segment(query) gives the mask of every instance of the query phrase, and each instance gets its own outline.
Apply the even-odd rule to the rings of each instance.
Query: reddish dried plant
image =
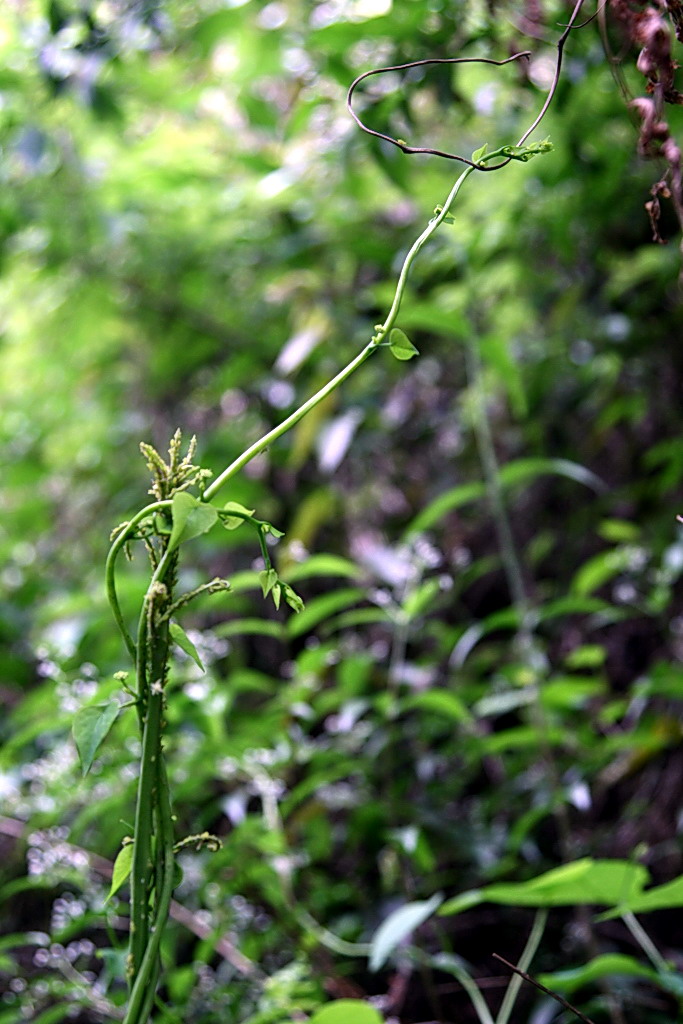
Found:
[[[665,173],[650,187],[651,198],[645,205],[653,231],[653,240],[660,243],[664,241],[659,230],[661,211],[660,198],[671,199],[682,233],[683,229],[683,198],[681,149],[671,133],[669,124],[664,115],[665,104],[683,105],[683,94],[676,86],[676,76],[679,66],[674,56],[675,41],[683,42],[683,0],[656,0],[652,2],[631,2],[627,0],[610,0],[610,12],[621,27],[628,41],[639,50],[636,67],[645,77],[647,95],[635,98],[629,103],[640,119],[638,150],[643,157],[662,159],[666,165]]]

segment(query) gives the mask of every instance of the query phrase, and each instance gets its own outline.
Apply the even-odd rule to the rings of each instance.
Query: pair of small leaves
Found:
[[[227,530],[235,530],[246,522],[250,522],[260,530],[262,534],[270,534],[277,538],[284,536],[284,532],[276,528],[268,521],[256,519],[254,515],[254,509],[249,509],[237,502],[231,501],[226,503],[222,510],[217,511],[222,523]]]
[[[526,162],[537,155],[552,151],[553,145],[547,137],[546,139],[525,145],[517,146],[504,146],[497,151],[495,155],[524,162]],[[472,153],[472,159],[474,163],[480,163],[488,152],[488,143],[484,145]]]
[[[286,603],[297,613],[301,612],[304,607],[304,602],[291,586],[280,579],[275,569],[271,567],[259,573],[259,581],[261,585],[264,597],[266,597],[271,593],[276,609],[279,609],[283,595]]]

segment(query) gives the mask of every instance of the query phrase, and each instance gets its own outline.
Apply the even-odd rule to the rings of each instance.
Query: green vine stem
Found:
[[[376,332],[363,349],[331,380],[279,424],[265,434],[248,448],[223,471],[204,491],[203,499],[208,502],[225,483],[249,462],[287,432],[308,413],[350,377],[380,346],[396,322],[405,290],[409,271],[420,250],[449,214],[450,208],[464,182],[474,168],[468,166],[457,179],[444,204],[412,246],[405,258],[399,277],[392,305],[384,322],[376,328]]]
[[[115,531],[106,566],[106,588],[113,615],[136,669],[135,701],[142,740],[130,882],[130,934],[128,964],[129,999],[124,1024],[147,1024],[153,1008],[160,971],[160,945],[168,918],[174,879],[174,842],[171,800],[164,761],[163,742],[165,695],[171,644],[171,616],[199,593],[228,588],[227,581],[216,580],[174,600],[179,550],[184,527],[176,521],[176,496],[194,483],[199,488],[199,498],[185,496],[185,516],[202,514],[187,537],[204,532],[216,522],[243,519],[255,527],[266,570],[261,574],[264,596],[271,592],[277,606],[282,593],[295,611],[301,608],[301,600],[272,568],[265,540],[272,527],[233,502],[221,510],[208,504],[224,484],[256,456],[283,435],[345,381],[380,347],[395,349],[391,334],[400,311],[410,269],[420,250],[447,218],[463,183],[474,170],[485,170],[487,161],[500,157],[524,160],[551,147],[546,142],[526,147],[503,147],[489,154],[484,146],[455,181],[447,197],[410,248],[403,262],[389,313],[362,350],[341,371],[286,418],[256,441],[215,478],[210,485],[204,486],[207,472],[192,464],[194,438],[186,456],[180,461],[180,432],[172,439],[168,466],[149,444],[141,447],[153,476],[152,492],[157,500],[147,505]],[[116,567],[118,555],[134,539],[143,540],[151,560],[152,576],[142,602],[135,641],[128,630],[116,590]],[[410,358],[416,351],[402,333],[403,347],[398,358]]]

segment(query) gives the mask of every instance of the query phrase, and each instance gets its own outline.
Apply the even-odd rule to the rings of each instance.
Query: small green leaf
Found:
[[[273,601],[275,606],[279,611],[281,599],[282,593],[282,587],[280,582],[276,582],[272,589],[272,593]]]
[[[202,502],[186,492],[182,491],[173,495],[172,502],[172,511],[173,525],[169,542],[169,550],[173,550],[183,543],[210,530],[218,518],[218,512],[212,505]]]
[[[270,568],[262,571],[259,574],[259,581],[263,592],[263,596],[267,597],[270,592],[278,582],[278,576],[275,569]]]
[[[265,523],[262,528],[265,534],[270,533],[274,538],[280,538],[284,536],[284,532],[276,528],[270,523]]]
[[[157,513],[154,518],[154,523],[156,531],[159,535],[169,535],[171,532],[172,526],[167,516],[161,513]]]
[[[174,641],[197,665],[201,671],[206,671],[195,646],[187,635],[183,628],[179,624],[172,622],[169,626],[169,631]]]
[[[486,154],[488,150],[488,144],[484,143],[482,146],[473,152],[471,158],[473,162],[477,163],[481,161]]]
[[[393,328],[390,333],[389,347],[392,354],[396,358],[402,361],[408,360],[419,354],[418,350],[403,331],[397,328]]]
[[[73,736],[78,752],[83,775],[85,776],[91,767],[97,751],[120,712],[120,704],[116,700],[101,704],[83,708],[75,714],[72,729]]]
[[[248,509],[238,502],[230,501],[225,504],[222,512],[237,512],[242,514],[238,516],[226,516],[222,513],[220,517],[222,524],[227,530],[234,530],[241,526],[246,521],[244,517],[253,517],[255,509]]]
[[[547,137],[546,139],[526,145],[518,146],[507,146],[502,148],[501,153],[510,158],[526,162],[535,156],[553,150],[553,145]]]
[[[371,951],[369,962],[370,971],[376,971],[380,969],[397,946],[429,917],[435,912],[442,902],[443,898],[441,894],[436,894],[428,900],[411,902],[405,905],[389,915],[376,931],[371,943]]]
[[[304,603],[302,599],[293,589],[289,584],[281,583],[282,588],[286,603],[297,613],[300,613],[304,608]]]
[[[133,857],[134,844],[130,842],[123,845],[116,858],[114,863],[111,886],[105,902],[110,900],[127,880],[131,872]]]
[[[360,1000],[348,999],[342,999],[326,1005],[316,1011],[311,1019],[309,1024],[382,1024],[382,1018],[377,1010],[367,1003]]]

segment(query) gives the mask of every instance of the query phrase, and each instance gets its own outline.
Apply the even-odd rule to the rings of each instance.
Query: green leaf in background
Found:
[[[310,1024],[382,1024],[382,1018],[378,1011],[367,1003],[360,1000],[348,999],[343,999],[327,1005],[316,1011],[310,1020]]]
[[[72,727],[72,732],[79,756],[83,775],[87,774],[92,764],[98,749],[119,714],[121,707],[117,701],[113,700],[103,704],[83,708],[75,714]]]
[[[590,594],[607,583],[620,573],[626,571],[632,566],[634,558],[634,551],[639,550],[630,544],[599,553],[584,563],[575,574],[570,587],[574,593],[584,596]]]
[[[291,637],[300,636],[334,614],[362,600],[365,596],[365,591],[360,588],[342,588],[342,589],[323,595],[308,602],[306,609],[295,619],[291,619],[288,625],[288,632]]]
[[[223,506],[223,512],[238,512],[242,515],[229,516],[221,515],[221,521],[224,527],[229,530],[234,530],[240,527],[246,521],[244,516],[250,517],[254,515],[255,510],[247,508],[238,502],[230,501]]]
[[[605,484],[596,474],[577,463],[567,459],[540,457],[530,457],[513,460],[500,468],[499,482],[505,488],[529,482],[543,475],[560,475],[589,487],[599,493],[604,492]],[[421,511],[405,531],[407,536],[430,529],[449,512],[485,496],[486,492],[485,485],[480,481],[460,485],[446,492],[435,499]]]
[[[134,843],[130,842],[124,844],[118,854],[114,863],[111,885],[109,892],[106,899],[109,901],[127,880],[131,872],[133,857]]]
[[[403,361],[409,360],[420,353],[403,331],[397,328],[393,328],[390,333],[389,347],[392,354],[396,359]]]
[[[616,975],[642,977],[657,982],[659,976],[655,970],[640,963],[633,957],[623,954],[612,953],[598,956],[576,968],[539,975],[539,981],[545,986],[566,996],[571,996],[573,992],[585,985],[609,976]]]
[[[601,915],[599,919],[604,920],[618,916],[623,912],[636,913],[643,913],[656,910],[683,906],[683,875],[663,885],[653,887],[645,891],[635,891],[622,901],[615,902],[616,909]]]
[[[173,495],[172,502],[172,513],[173,525],[169,542],[169,550],[174,551],[180,544],[209,531],[218,519],[217,510],[211,505],[200,501],[186,492],[182,491]]]
[[[640,894],[649,877],[646,868],[639,864],[620,860],[596,860],[585,858],[552,870],[529,881],[518,883],[498,883],[476,890],[471,890],[447,901],[439,910],[442,915],[455,914],[483,902],[490,902],[508,905],[544,907],[591,904],[630,908],[636,895]],[[683,877],[680,881],[683,896]]]
[[[433,714],[448,720],[457,722],[470,723],[474,721],[473,716],[460,698],[448,690],[434,688],[408,697],[402,705],[405,710],[415,709]]]
[[[325,576],[335,576],[346,577],[350,579],[356,579],[362,575],[362,571],[360,567],[351,561],[338,555],[320,553],[310,556],[303,562],[289,565],[286,571],[282,571],[282,576],[290,583],[303,579]]]
[[[169,626],[169,631],[174,641],[197,665],[201,671],[206,671],[195,646],[184,630],[179,624],[172,622]]]
[[[391,954],[396,947],[435,912],[442,902],[443,898],[442,894],[436,894],[428,900],[411,902],[395,911],[386,918],[372,937],[369,964],[370,971],[377,971],[384,965]]]

